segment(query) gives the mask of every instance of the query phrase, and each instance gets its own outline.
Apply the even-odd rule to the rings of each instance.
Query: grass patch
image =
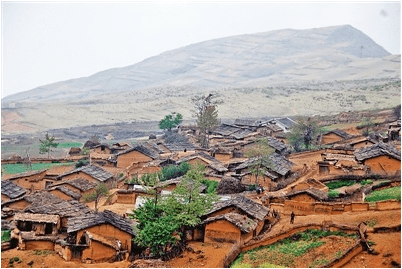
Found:
[[[367,226],[372,228],[373,227],[377,224],[377,219],[372,219],[364,221],[367,223]]]
[[[329,263],[329,259],[323,258],[318,258],[314,260],[314,263],[313,261],[310,265],[309,263],[309,268],[313,268],[322,266],[328,263]]]
[[[219,183],[218,181],[211,180],[207,179],[203,179],[205,180],[202,180],[202,183],[207,186],[206,194],[207,193],[208,194],[216,192],[217,187]]]
[[[351,186],[355,184],[355,181],[347,180],[338,180],[340,181],[335,181],[325,184],[330,190],[337,189],[346,186]]]
[[[370,179],[366,179],[368,180],[364,180],[359,183],[363,186],[370,184],[372,184],[374,181]]]
[[[5,164],[3,165],[2,166],[2,170],[7,174],[12,174],[21,173],[25,172],[30,171],[25,164]],[[38,170],[47,169],[56,166],[66,166],[74,164],[72,163],[74,162],[69,162],[67,163],[33,163],[32,166],[32,170]]]
[[[338,197],[339,193],[339,192],[335,190],[331,190],[328,192],[328,196],[332,198]]]
[[[82,143],[78,142],[62,142],[64,143],[59,143],[58,146],[58,148],[66,148],[77,147],[81,147],[82,145]]]
[[[1,230],[1,241],[2,243],[7,242],[10,240],[11,236],[11,231],[9,230]]]
[[[382,201],[386,200],[395,199],[401,201],[401,186],[396,186],[398,187],[394,187],[376,191],[374,191],[368,195],[365,199],[365,201],[370,202]]]
[[[53,253],[51,252],[53,251],[45,250],[34,250],[34,253],[32,254],[37,255],[41,255],[46,257],[47,256]]]

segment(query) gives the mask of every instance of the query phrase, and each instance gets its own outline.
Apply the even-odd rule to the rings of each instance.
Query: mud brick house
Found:
[[[369,137],[352,137],[352,138],[341,141],[341,145],[349,146],[352,149],[358,149],[364,147],[370,146],[375,144],[376,142],[372,139]],[[334,144],[334,147],[337,147],[338,145],[339,144]]]
[[[76,179],[63,181],[56,184],[54,184],[50,187],[59,186],[63,186],[69,189],[74,192],[78,193],[81,195],[83,195],[87,193],[90,193],[97,185],[96,183],[82,178],[78,178]]]
[[[310,189],[305,189],[292,191],[286,194],[286,197],[290,200],[300,202],[319,202],[324,201],[328,199],[328,192],[327,192],[312,188],[308,188]]]
[[[321,139],[321,144],[325,145],[330,144],[341,141],[347,139],[352,138],[352,136],[344,131],[339,129],[336,129],[322,134]]]
[[[68,201],[73,199],[78,201],[83,196],[78,192],[74,191],[70,189],[65,186],[61,185],[53,187],[52,187],[48,189],[48,192],[64,200]]]
[[[57,235],[61,224],[59,215],[34,214],[28,213],[18,213],[14,215],[14,219],[17,223],[17,228],[21,231],[29,231],[27,232],[33,231],[37,235]]]
[[[189,142],[173,143],[168,143],[164,142],[164,143],[157,145],[161,148],[167,153],[182,152],[188,152],[195,151],[197,147],[193,144]]]
[[[389,125],[387,133],[388,141],[399,140],[400,140],[401,134],[401,120],[399,120],[397,121],[389,124]]]
[[[196,153],[182,158],[175,162],[179,165],[184,162],[188,162],[189,164],[194,165],[200,164],[205,166],[206,168],[207,166],[207,174],[223,175],[229,170],[221,163],[216,159],[207,153],[202,151],[200,151]]]
[[[264,176],[258,179],[260,185],[269,188],[270,182],[272,181],[277,182],[288,177],[291,173],[291,169],[294,164],[287,159],[283,156],[274,152],[269,158],[272,165],[265,167],[266,171]],[[238,166],[234,168],[236,175],[239,175],[243,184],[254,184],[255,178],[249,170],[249,167],[253,165],[257,160],[257,158],[250,158]]]
[[[233,199],[216,203],[211,211],[204,215],[202,225],[204,225],[204,242],[237,242],[241,244],[247,243],[250,240],[255,236],[259,235],[263,228],[270,209],[243,196],[239,196]]]
[[[97,184],[102,183],[106,184],[110,189],[115,183],[115,178],[113,174],[95,165],[88,165],[73,170],[69,172],[63,174],[57,177],[58,180],[62,180],[65,181],[77,179],[82,178]]]
[[[235,151],[233,147],[229,148],[221,147],[217,147],[212,149],[212,156],[217,160],[222,162],[227,161],[228,161],[233,158],[234,158],[234,151]]]
[[[119,252],[131,253],[132,247],[132,240],[135,235],[133,228],[136,222],[120,216],[110,211],[106,210],[104,212],[100,212],[83,215],[69,220],[67,224],[68,227],[67,232],[70,238],[69,245],[65,248],[61,250],[63,258],[70,261],[73,258],[79,258],[82,260],[92,260],[97,261],[104,260],[108,260],[114,257]]]
[[[7,201],[21,197],[27,193],[27,191],[26,189],[19,186],[8,180],[3,180],[5,181],[1,181],[1,201]]]
[[[9,178],[8,180],[21,187],[24,188],[30,192],[36,191],[37,190],[41,190],[45,189],[46,185],[47,184],[51,184],[52,182],[53,181],[49,181],[49,183],[46,183],[46,179],[45,181],[44,178],[46,174],[46,170],[41,170],[39,171],[32,171],[18,174]]]
[[[116,155],[116,166],[119,168],[126,168],[131,167],[132,169],[135,168],[140,168],[145,164],[151,161],[159,158],[159,154],[153,150],[143,145],[139,144],[134,147],[124,151],[117,154]]]
[[[401,169],[401,152],[396,149],[390,145],[381,142],[369,147],[361,148],[355,151],[354,154],[357,160],[363,164],[368,166],[371,173],[375,174],[394,175],[400,173]]]

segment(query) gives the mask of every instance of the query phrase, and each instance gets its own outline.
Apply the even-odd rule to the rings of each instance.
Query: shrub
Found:
[[[11,237],[11,231],[9,230],[2,230],[1,233],[1,241],[2,243],[5,242],[9,241]]]
[[[209,194],[215,192],[216,194],[217,185],[218,187],[219,182],[212,180],[205,179],[201,181],[203,182],[202,183],[207,186],[207,188],[206,193]]]
[[[76,169],[77,168],[88,165],[89,163],[89,161],[85,159],[81,160],[79,160],[75,165]]]
[[[167,167],[163,167],[160,174],[160,180],[163,181],[169,180],[175,178],[185,175],[190,168],[190,164],[186,162],[184,162],[179,165],[171,165]]]
[[[330,190],[337,189],[346,186],[350,186],[355,184],[355,181],[345,180],[338,180],[340,181],[335,181],[325,184]]]
[[[369,179],[365,180],[364,180],[359,183],[362,185],[362,186],[370,184],[374,183],[373,182],[373,180]]]
[[[332,198],[338,197],[339,193],[339,192],[335,190],[331,190],[328,192],[328,196]]]
[[[137,184],[138,186],[139,182],[139,179],[137,174],[135,175],[134,175],[132,179],[127,179],[126,178],[125,183],[130,184]]]

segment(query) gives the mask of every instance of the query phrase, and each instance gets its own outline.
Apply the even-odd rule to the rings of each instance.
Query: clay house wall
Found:
[[[117,191],[116,194],[116,202],[122,204],[135,204],[137,195],[135,192],[129,192]]]
[[[208,166],[209,164],[209,163],[200,158],[196,158],[192,159],[187,161],[187,162],[192,165],[203,164],[201,165]]]
[[[220,182],[222,180],[222,176],[211,174],[207,174],[209,175],[205,175],[205,176],[207,179],[216,181]]]
[[[322,135],[321,145],[322,144],[327,144],[337,142],[343,140],[344,138],[334,133],[330,133]]]
[[[259,176],[258,175],[257,180],[259,186],[263,186],[268,191],[271,185],[271,180],[269,177],[265,176]],[[250,173],[245,175],[241,177],[241,183],[247,185],[254,185],[256,184],[255,179],[255,175],[253,175]]]
[[[142,173],[153,173],[161,171],[163,169],[159,166],[151,166],[147,167],[143,167],[142,169]]]
[[[115,238],[121,241],[122,247],[123,249],[127,249],[130,254],[131,250],[131,243],[132,235],[121,230],[108,223],[104,223],[104,224],[97,225],[77,232],[77,241],[76,243],[78,244],[80,239],[83,235],[85,231],[96,234],[106,237]]]
[[[364,161],[364,164],[370,167],[370,173],[381,174],[393,175],[395,174],[399,171],[401,170],[401,161],[388,156],[382,155],[384,156],[379,156],[374,158],[368,159]]]
[[[91,153],[94,152],[92,153],[103,154],[112,154],[112,151],[108,146],[104,145],[98,145],[98,146],[92,149],[91,148]]]
[[[34,241],[27,241],[22,243],[22,245],[20,245],[20,248],[24,250],[48,250],[53,251],[54,249],[54,244],[52,241],[42,240],[36,240]]]
[[[63,176],[62,179],[64,181],[72,180],[80,178],[82,178],[89,181],[97,184],[101,182],[100,181],[87,174],[82,172],[83,171],[79,171],[68,175]]]
[[[46,174],[45,170],[40,173],[24,176],[12,178],[8,179],[11,181],[15,184],[26,189],[30,191],[42,190],[45,189],[45,180],[43,180]]]
[[[127,153],[123,154],[117,156],[117,167],[120,168],[126,168],[133,164],[134,163],[140,164],[144,164],[148,162],[152,161],[152,158],[144,154],[134,150]]]
[[[18,201],[11,202],[7,204],[7,207],[14,210],[21,211],[23,210],[30,205],[30,203],[23,199],[19,200],[16,200]]]
[[[368,141],[367,140],[365,141],[359,142],[352,145],[353,149],[356,149],[364,147],[370,146],[374,144],[374,142]]]
[[[217,220],[217,221],[206,224],[205,228],[204,239],[204,243],[208,243],[223,242],[221,241],[228,242],[241,242],[241,233],[240,229],[233,224],[226,220]]]
[[[83,249],[81,259],[83,260],[87,260],[87,259],[96,261],[107,260],[108,260],[114,257],[116,253],[116,249],[115,249],[110,246],[101,243],[94,240],[90,240],[90,246],[91,247]]]
[[[302,194],[297,194],[291,197],[288,198],[293,201],[304,202],[316,202],[316,200],[312,197],[309,195],[305,193],[300,193]]]

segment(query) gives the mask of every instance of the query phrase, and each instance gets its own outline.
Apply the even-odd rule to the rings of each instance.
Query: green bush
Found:
[[[247,263],[238,263],[234,264],[231,268],[252,268],[252,265]]]
[[[125,183],[130,184],[136,184],[136,185],[140,184],[139,181],[138,175],[136,175],[138,174],[134,175],[132,179],[127,179],[126,178]]]
[[[11,231],[9,230],[1,230],[1,241],[2,243],[5,242],[9,241],[11,236]]]
[[[283,266],[272,264],[268,262],[262,264],[258,267],[261,268],[285,268],[287,267]]]
[[[169,180],[175,178],[185,175],[190,168],[190,164],[186,162],[184,162],[179,165],[171,165],[167,167],[163,167],[160,174],[160,180],[163,181]]]
[[[338,196],[339,194],[339,192],[335,190],[331,190],[328,192],[328,196],[332,198],[334,198]]]
[[[365,180],[364,180],[359,183],[362,185],[362,186],[370,184],[374,183],[373,182],[373,180],[369,179]]]
[[[206,194],[207,192],[207,194],[211,193],[216,192],[217,187],[219,183],[217,181],[205,179],[201,181],[203,182],[202,183],[207,186]]]

